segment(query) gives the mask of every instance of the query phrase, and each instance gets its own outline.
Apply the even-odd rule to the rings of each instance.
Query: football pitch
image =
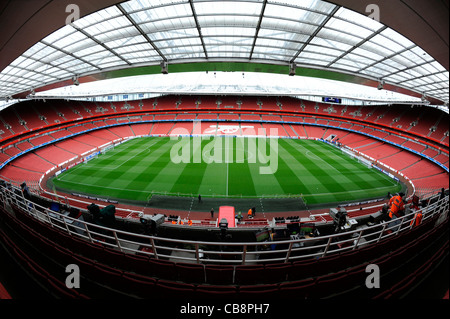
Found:
[[[129,140],[85,163],[80,164],[55,177],[52,181],[57,190],[101,197],[110,199],[148,202],[154,195],[184,196],[197,197],[200,193],[203,198],[287,198],[301,197],[308,205],[349,201],[358,201],[386,196],[387,192],[395,193],[401,190],[402,185],[375,169],[370,168],[345,154],[333,146],[320,141],[289,139],[214,137],[143,137]]]

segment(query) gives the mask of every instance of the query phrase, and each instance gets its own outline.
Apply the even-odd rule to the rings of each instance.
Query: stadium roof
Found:
[[[321,101],[324,96],[332,103],[352,105],[400,104],[417,105],[426,104],[419,98],[399,93],[346,82],[300,76],[291,77],[283,74],[268,74],[253,72],[184,72],[179,73],[129,76],[125,78],[116,78],[62,87],[35,93],[34,97],[38,99],[73,99],[93,101],[124,101],[142,99],[168,94],[179,95],[210,95],[263,96],[288,96],[315,101]]]
[[[123,76],[161,73],[161,63],[168,63],[169,72],[204,71],[251,71],[288,74],[291,68],[299,75],[327,78],[373,86],[383,82],[385,89],[417,96],[425,96],[448,104],[449,88],[449,74],[447,69],[422,48],[384,24],[342,6],[319,0],[245,0],[228,1],[206,0],[132,0],[115,4],[82,17],[42,38],[15,59],[0,72],[0,97],[6,97],[73,84],[75,80],[82,82]]]

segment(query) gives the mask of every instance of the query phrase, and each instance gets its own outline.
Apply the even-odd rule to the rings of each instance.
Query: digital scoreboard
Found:
[[[322,97],[322,101],[328,103],[336,103],[341,104],[341,100],[340,98],[330,97]]]

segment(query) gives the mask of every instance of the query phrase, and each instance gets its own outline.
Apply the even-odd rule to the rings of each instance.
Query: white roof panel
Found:
[[[171,64],[194,62],[225,61],[243,61],[284,65],[295,62],[304,67],[325,69],[336,72],[343,72],[366,78],[377,79],[419,92],[430,92],[429,96],[442,97],[448,90],[448,72],[425,51],[397,32],[366,16],[328,2],[319,0],[229,0],[225,1],[209,0],[130,0],[85,16],[45,37],[25,52],[0,73],[0,79],[4,84],[0,89],[0,97],[11,94],[12,87],[19,93],[31,88],[31,82],[36,81],[44,85],[78,76],[109,70],[159,64],[163,59]],[[433,85],[436,80],[439,84]]]

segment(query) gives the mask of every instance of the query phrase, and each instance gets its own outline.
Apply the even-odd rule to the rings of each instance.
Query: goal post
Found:
[[[364,158],[365,157],[358,156],[357,158],[359,162],[363,164],[369,168],[372,168],[372,163],[371,161]]]
[[[93,152],[93,153],[88,155],[83,158],[83,163],[85,164],[89,162],[91,160],[95,158],[98,158],[98,156],[100,153],[100,151],[95,151],[97,152]]]
[[[101,147],[100,153],[103,154],[104,154],[110,150],[114,149],[115,145],[112,143],[108,145],[102,148]]]
[[[342,153],[347,155],[355,159],[360,163],[364,165],[369,168],[372,168],[372,161],[369,160],[360,155],[356,152],[346,147],[342,147],[340,148]]]

